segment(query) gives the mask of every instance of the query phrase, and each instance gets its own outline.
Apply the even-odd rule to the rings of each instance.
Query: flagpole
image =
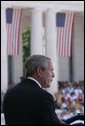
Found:
[[[74,20],[74,15],[76,14],[73,14],[73,19],[72,26],[71,39],[71,57],[69,57],[69,72],[70,70],[69,78],[71,83],[73,80],[73,58],[72,51],[73,53],[72,49],[73,50],[72,37],[73,28]]]

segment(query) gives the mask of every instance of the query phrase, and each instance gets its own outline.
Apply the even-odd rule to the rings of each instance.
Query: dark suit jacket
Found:
[[[7,91],[4,97],[3,108],[3,109],[5,116],[6,125],[38,125],[60,125],[61,123],[57,117],[56,113],[55,115],[55,110],[54,101],[52,95],[44,90],[38,86],[38,84],[32,80],[28,79],[24,79],[18,84],[12,88]]]

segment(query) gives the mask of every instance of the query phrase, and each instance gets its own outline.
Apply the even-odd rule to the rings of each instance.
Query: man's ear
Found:
[[[39,66],[37,69],[37,75],[40,77],[42,73],[42,70]]]

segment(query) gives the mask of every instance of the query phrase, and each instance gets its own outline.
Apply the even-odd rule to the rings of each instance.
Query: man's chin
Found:
[[[50,85],[46,85],[44,86],[42,87],[44,88],[50,88]]]
[[[51,84],[47,85],[47,88],[50,88],[51,86]]]

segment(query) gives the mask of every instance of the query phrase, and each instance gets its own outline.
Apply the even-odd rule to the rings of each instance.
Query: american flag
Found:
[[[20,25],[21,21],[22,9],[18,9],[8,8],[6,10],[6,20],[7,34],[7,54],[10,55],[18,55],[19,53],[19,47],[20,33]]]
[[[73,25],[74,17],[74,13],[69,12],[71,13],[63,13],[65,12],[61,13],[60,12],[56,14],[56,20],[57,34],[57,53],[59,57],[71,57],[72,49],[72,33]]]

